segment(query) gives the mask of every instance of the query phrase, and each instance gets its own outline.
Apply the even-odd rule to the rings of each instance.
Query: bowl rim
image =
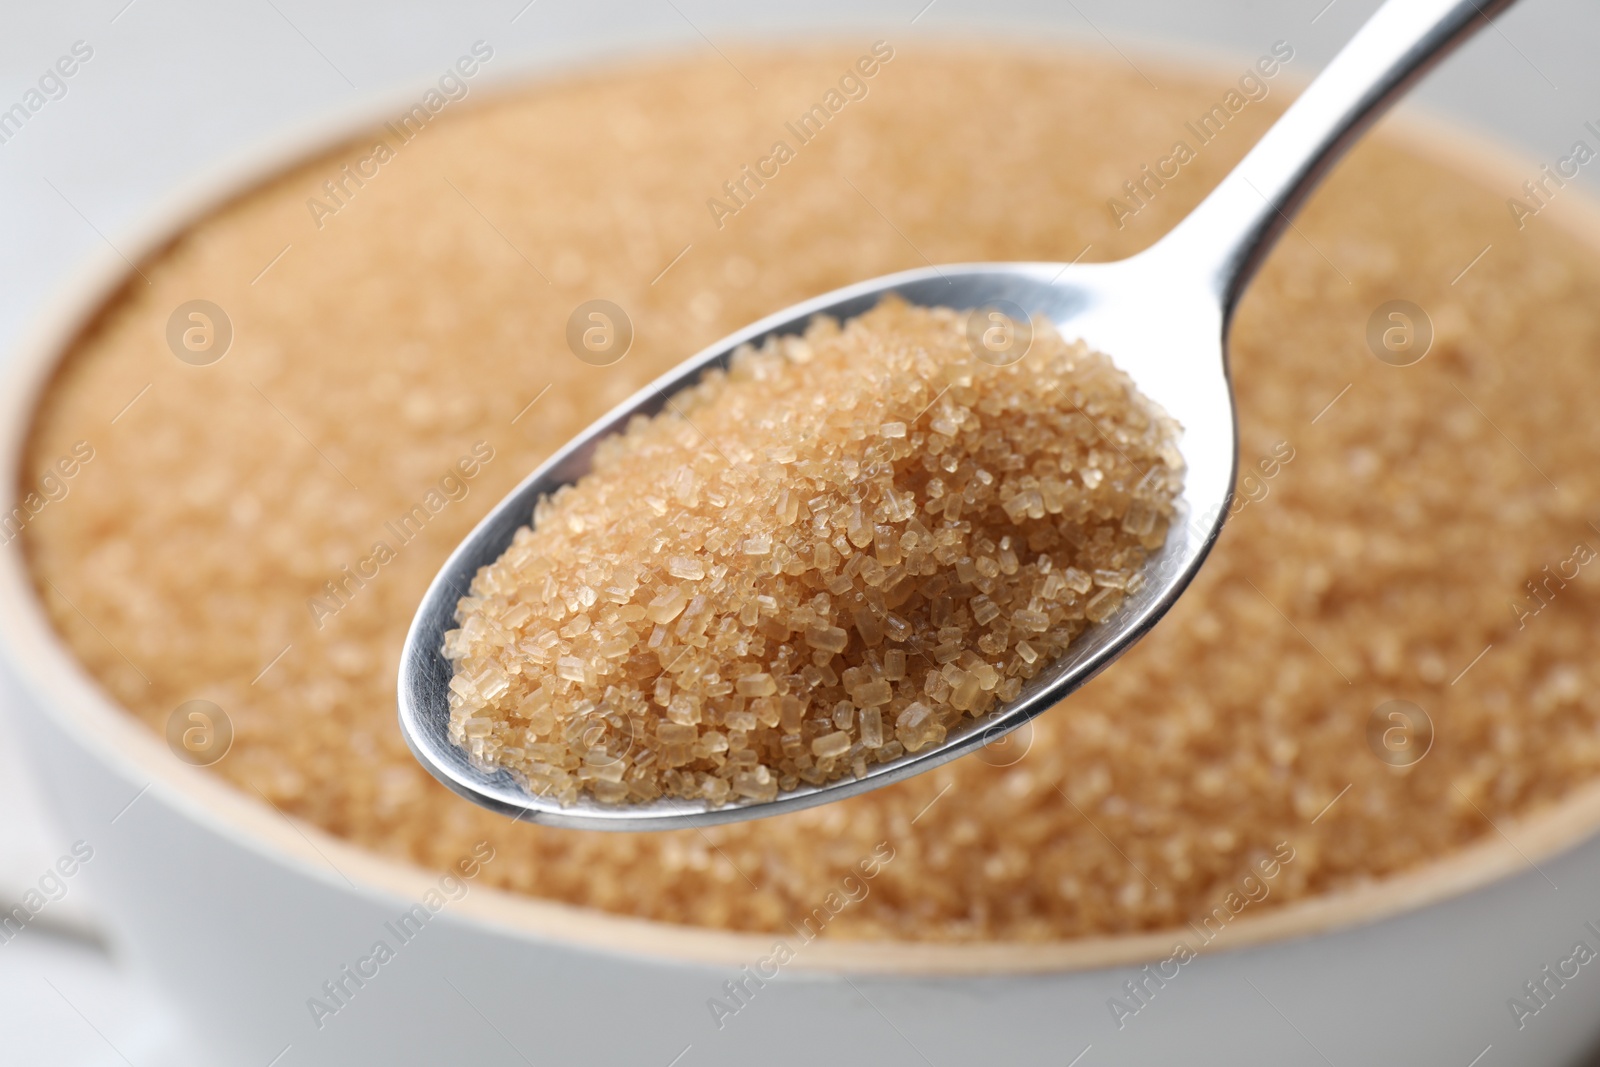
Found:
[[[129,785],[130,797],[150,793],[174,812],[266,860],[337,891],[388,904],[414,902],[436,885],[437,872],[372,851],[260,802],[226,779],[173,759],[161,738],[110,696],[79,662],[48,620],[17,538],[0,550],[0,659],[29,701],[20,714],[42,716]],[[132,265],[150,260],[189,227],[296,168],[340,149],[413,100],[416,89],[370,94],[265,138],[172,187],[116,243],[129,257],[104,244],[96,246],[27,322],[0,370],[0,499],[15,501],[38,401],[67,353],[135,274]],[[1521,873],[1600,834],[1599,778],[1520,819],[1494,822],[1495,835],[1395,875],[1235,918],[1225,944],[1201,952],[1228,952],[1368,925],[1466,894]],[[1193,932],[1180,925],[1160,930],[1049,941],[936,942],[817,939],[791,965],[796,971],[922,978],[945,976],[1006,976],[1095,970],[1162,959]],[[451,906],[450,916],[495,936],[674,963],[737,967],[768,953],[787,934],[717,930],[618,914],[481,885]],[[1381,119],[1374,138],[1405,141],[1407,148],[1488,188],[1514,188],[1539,166],[1521,153],[1413,102]],[[611,61],[584,56],[572,62],[525,63],[485,81],[474,108],[563,77],[603,72]],[[1560,230],[1600,251],[1600,205],[1579,188],[1546,212]],[[1149,51],[1170,69],[1213,77],[1225,70],[1214,49],[1177,50],[1157,45]],[[630,52],[621,62],[669,60],[683,51],[669,46]],[[1086,51],[1070,37],[1040,47],[1062,53]]]

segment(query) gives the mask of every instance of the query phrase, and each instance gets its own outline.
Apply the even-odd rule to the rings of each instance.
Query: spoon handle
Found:
[[[1202,269],[1203,278],[1222,309],[1224,330],[1248,281],[1311,190],[1352,141],[1397,97],[1441,58],[1515,0],[1388,0],[1363,26],[1221,183],[1181,222],[1145,254]]]

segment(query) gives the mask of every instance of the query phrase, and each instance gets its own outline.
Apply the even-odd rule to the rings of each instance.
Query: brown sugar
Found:
[[[1560,224],[1572,191],[1517,231],[1504,200],[1520,184],[1440,164],[1382,126],[1338,165],[1273,252],[1240,307],[1229,348],[1241,427],[1241,499],[1206,566],[1169,615],[1126,656],[1015,740],[865,796],[748,824],[649,834],[591,834],[519,824],[455,797],[417,765],[395,727],[398,652],[419,600],[448,553],[499,498],[574,434],[697,350],[779,308],[865,278],[932,263],[1122,258],[1146,246],[1183,216],[1244,152],[1291,94],[1276,82],[1130,218],[1107,205],[1234,82],[1150,68],[1159,93],[1119,61],[969,41],[950,47],[907,41],[821,134],[798,146],[785,131],[867,46],[728,53],[762,88],[756,94],[714,54],[618,68],[452,105],[334,214],[312,219],[306,205],[382,132],[304,165],[211,215],[150,261],[73,347],[39,408],[21,481],[29,488],[84,441],[93,455],[22,531],[41,600],[65,641],[109,696],[161,733],[180,704],[205,698],[232,718],[234,747],[212,770],[249,798],[387,856],[439,870],[491,841],[482,883],[651,920],[751,931],[788,931],[883,841],[895,850],[866,897],[829,921],[825,936],[914,940],[1055,939],[1172,927],[1208,913],[1285,840],[1294,848],[1260,910],[1405,871],[1506,830],[1600,775],[1600,583],[1590,563],[1536,600],[1527,583],[1579,567],[1575,545],[1600,546],[1600,424],[1591,411],[1600,379],[1600,256]],[[626,308],[635,332],[625,359],[603,368],[576,359],[564,341],[572,309],[599,297]],[[1401,297],[1427,311],[1434,341],[1424,360],[1400,368],[1375,358],[1365,339],[1376,308]],[[233,348],[209,367],[177,360],[164,339],[174,309],[202,297],[232,317]],[[1402,698],[1432,717],[1432,748],[1409,767],[1377,757],[1367,732],[1376,708]],[[711,216],[706,200],[786,138],[796,155],[733,215]]]
[[[1139,584],[1146,554],[1164,542],[1183,468],[1172,425],[1105,356],[1065,342],[1041,321],[1025,354],[1000,365],[967,339],[968,313],[912,307],[893,299],[846,323],[817,319],[806,332],[735,352],[728,372],[715,371],[601,444],[590,475],[544,499],[498,561],[479,570],[443,647],[452,662],[450,739],[485,767],[510,769],[534,792],[571,804],[582,789],[608,804],[642,803],[661,797],[764,802],[803,783],[819,785],[943,742],[947,733],[1010,699],[1087,627],[1106,620]]]

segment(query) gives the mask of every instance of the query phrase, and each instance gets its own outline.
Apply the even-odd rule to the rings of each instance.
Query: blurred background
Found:
[[[575,26],[594,26],[598,6],[573,0],[488,0],[320,4],[307,0],[61,0],[48,4],[5,4],[0,39],[0,114],[19,101],[63,55],[89,56],[23,124],[0,122],[0,358],[5,358],[30,319],[89,254],[113,246],[202,173],[309,124],[430,83],[467,42],[484,38],[496,51],[489,77],[514,80],[572,58]],[[1373,0],[1045,0],[1007,5],[1008,17],[996,17],[975,0],[913,0],[750,4],[719,0],[648,0],[598,7],[616,27],[605,48],[613,54],[660,48],[697,49],[780,33],[792,23],[826,18],[842,27],[914,26],[925,35],[1004,34],[1016,23],[1047,24],[1076,46],[1129,60],[1155,53],[1233,64],[1247,62],[1277,40],[1289,41],[1297,52],[1291,77],[1308,79],[1379,5]],[[122,971],[97,934],[94,901],[76,885],[68,896],[0,950],[0,1060],[7,1064],[135,1064],[143,1066],[195,1064],[175,1015]],[[1580,0],[1524,0],[1427,80],[1404,107],[1491,134],[1533,161],[1528,171],[1565,153],[1588,121],[1600,124],[1600,7]],[[0,908],[7,908],[69,844],[37,800],[0,708]],[[1600,171],[1587,168],[1577,181],[1594,188]]]

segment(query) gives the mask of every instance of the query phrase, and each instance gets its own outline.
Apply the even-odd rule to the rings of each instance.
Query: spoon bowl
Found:
[[[520,819],[550,826],[631,831],[711,825],[798,810],[890,784],[978,749],[1024,724],[1087,682],[1151,629],[1184,591],[1215,542],[1232,497],[1237,451],[1235,413],[1226,365],[1227,329],[1243,288],[1316,181],[1369,122],[1425,70],[1512,0],[1388,0],[1217,188],[1183,221],[1150,249],[1124,260],[1099,264],[1021,263],[952,265],[913,270],[846,287],[786,309],[714,344],[631,397],[549,458],[491,511],[448,559],[423,598],[402,650],[398,691],[401,730],[415,755],[444,785],[477,804]],[[1013,700],[951,732],[944,742],[868,768],[866,775],[787,791],[770,801],[712,806],[706,801],[663,798],[641,805],[606,805],[585,794],[567,805],[531,791],[507,770],[482,767],[449,740],[451,662],[442,654],[443,633],[455,626],[455,610],[480,568],[497,560],[531,518],[538,500],[588,473],[599,441],[622,430],[634,415],[655,415],[711,367],[725,367],[735,350],[775,336],[802,333],[819,314],[843,320],[861,315],[892,294],[914,305],[1017,317],[1048,320],[1062,336],[1103,352],[1182,427],[1184,483],[1167,541],[1147,560],[1141,585],[1110,618],[1087,629]]]
[[[1234,478],[1235,428],[1231,396],[1223,369],[1221,322],[1217,303],[1197,287],[1187,316],[1173,315],[1170,289],[1157,308],[1165,281],[1157,260],[1134,259],[1110,264],[1021,263],[959,265],[910,271],[837,290],[769,317],[711,346],[632,396],[549,458],[494,508],[448,559],[424,597],[401,656],[400,711],[402,727],[413,752],[434,775],[460,795],[502,813],[547,825],[630,830],[713,824],[807,807],[889,784],[970,752],[1017,728],[1093,677],[1158,620],[1189,582],[1218,533]],[[696,382],[707,369],[726,366],[734,351],[747,343],[758,347],[769,337],[802,333],[818,314],[846,320],[864,313],[891,294],[917,305],[975,311],[1019,306],[1052,323],[1064,338],[1083,338],[1091,347],[1111,353],[1144,393],[1183,426],[1182,450],[1187,467],[1177,518],[1165,543],[1146,565],[1144,583],[1110,619],[1085,631],[1062,656],[1028,682],[1016,699],[952,732],[946,742],[869,767],[866,776],[787,791],[768,803],[712,806],[671,797],[631,806],[604,805],[585,794],[568,806],[535,794],[505,769],[486,770],[449,740],[448,687],[454,667],[442,652],[443,633],[455,625],[454,611],[478,570],[503,554],[518,529],[528,524],[538,499],[588,474],[598,441],[621,430],[634,415],[654,415],[665,407],[667,398]]]

